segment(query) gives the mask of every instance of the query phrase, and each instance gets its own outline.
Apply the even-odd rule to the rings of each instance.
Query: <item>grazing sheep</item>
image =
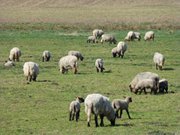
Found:
[[[119,55],[118,50],[117,46],[115,47],[111,50],[111,52],[113,57],[117,57],[115,56]],[[119,57],[120,57],[121,56],[119,56]]]
[[[156,84],[156,88],[158,88],[159,84],[159,76],[157,74],[150,72],[140,72],[142,73],[138,73],[133,79],[130,83],[129,86],[131,92],[133,92],[135,88],[139,81],[146,79],[150,79],[154,80]],[[154,93],[157,93],[157,90],[154,90]]]
[[[109,42],[111,45],[112,43],[116,44],[117,42],[114,36],[109,34],[103,34],[101,37],[101,43],[103,44],[105,42]]]
[[[21,57],[21,52],[19,48],[15,47],[10,50],[9,60],[12,61],[19,61],[20,55]]]
[[[127,41],[133,41],[135,39],[135,35],[133,31],[129,31],[127,34],[127,35],[124,40]]]
[[[89,36],[87,40],[87,43],[92,43],[90,42],[94,43],[98,43],[98,39],[97,41],[95,36]]]
[[[122,59],[123,58],[125,51],[126,53],[127,48],[127,44],[124,42],[120,41],[117,46],[117,51],[120,58],[120,55]]]
[[[8,68],[10,68],[16,65],[15,64],[13,61],[8,60],[7,62],[6,60],[4,66]]]
[[[68,72],[68,69],[74,69],[74,74],[78,73],[77,72],[77,62],[78,60],[76,56],[70,55],[66,55],[68,56],[65,56],[61,58],[60,57],[59,64],[60,73],[65,74],[63,73]]]
[[[87,126],[90,127],[91,114],[94,114],[95,116],[95,124],[97,128],[99,126],[98,123],[98,115],[99,115],[101,120],[100,125],[101,126],[105,126],[104,125],[103,119],[105,115],[109,121],[110,121],[113,126],[115,125],[115,112],[108,98],[100,94],[89,94],[85,99],[85,112],[87,115]]]
[[[142,91],[143,89],[145,94],[146,94],[146,89],[149,89],[147,88],[151,89],[151,94],[153,91],[155,95],[156,94],[158,87],[157,89],[156,81],[152,79],[145,79],[138,81],[138,83],[137,83],[133,92],[134,92],[136,95],[139,89],[140,91],[139,95],[140,93],[141,95]]]
[[[36,81],[36,79],[39,73],[39,67],[37,63],[31,62],[25,62],[23,66],[24,76],[25,74],[26,80],[27,80],[31,82],[31,80]]]
[[[121,118],[123,110],[127,110],[126,111],[128,115],[129,119],[131,119],[131,118],[129,114],[128,107],[129,103],[132,102],[132,98],[130,97],[125,97],[125,99],[124,100],[120,99],[114,99],[112,102],[112,107],[115,109],[116,113],[116,117],[119,118]],[[120,111],[120,117],[118,115],[119,109]]]
[[[154,55],[153,60],[155,64],[156,69],[159,70],[157,69],[162,70],[163,65],[164,67],[165,58],[161,53],[155,52]]]
[[[99,29],[94,29],[92,33],[93,35],[93,37],[94,35],[96,39],[100,38],[104,33],[103,30]]]
[[[141,40],[141,34],[138,32],[134,32],[135,38],[136,39],[139,41]]]
[[[145,33],[144,40],[146,41],[149,40],[147,41],[152,40],[154,41],[155,33],[153,31],[149,31]]]
[[[102,71],[106,69],[103,67],[104,65],[103,59],[98,58],[97,60],[96,58],[95,65],[97,72],[104,72]]]
[[[165,90],[167,94],[168,92],[168,81],[166,79],[163,79],[159,80],[159,93],[164,93],[164,89]]]
[[[42,61],[44,62],[45,61],[49,61],[51,57],[51,53],[49,51],[45,50],[42,55]]]
[[[69,108],[69,121],[75,120],[74,119],[75,115],[76,117],[76,121],[77,123],[80,115],[80,103],[83,103],[84,101],[85,100],[81,97],[77,97],[76,100],[71,102]]]
[[[79,58],[82,62],[84,58],[83,55],[78,51],[74,51],[72,50],[68,52],[68,55],[71,55],[76,56],[79,61]]]

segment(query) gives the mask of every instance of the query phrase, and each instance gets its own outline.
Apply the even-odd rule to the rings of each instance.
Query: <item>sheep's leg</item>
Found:
[[[126,109],[126,111],[128,115],[129,119],[131,119],[128,109]]]
[[[69,115],[69,121],[71,121],[72,116],[72,112],[70,112]]]
[[[76,114],[76,122],[78,122],[80,112],[79,110]]]
[[[159,65],[155,64],[156,70],[158,70],[158,66]]]
[[[101,114],[100,116],[101,122],[100,121],[100,126],[104,126],[104,122],[103,121],[104,115]]]
[[[119,118],[123,117],[122,116],[123,110],[121,108],[120,113],[120,117]]]
[[[95,123],[96,127],[100,126],[98,124],[98,116],[95,114],[94,120],[95,118]]]
[[[87,123],[88,121],[87,126],[90,127],[91,114],[91,109],[88,109],[87,116]]]
[[[75,114],[75,112],[73,112],[72,116],[72,120],[74,120]]]
[[[44,62],[44,57],[42,57],[42,62]]]
[[[99,72],[99,69],[96,67],[97,72]]]
[[[145,94],[147,94],[145,87],[144,89],[143,89]]]
[[[101,72],[103,72],[104,68],[101,68]]]
[[[78,73],[77,72],[77,68],[75,66],[74,70],[74,74]]]
[[[32,79],[32,75],[30,75],[29,77],[29,81],[30,83]]]
[[[120,110],[116,110],[115,114],[118,119],[119,115],[118,117],[118,111]]]

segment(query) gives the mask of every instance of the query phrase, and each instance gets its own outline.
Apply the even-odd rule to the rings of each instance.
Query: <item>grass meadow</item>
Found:
[[[180,30],[175,30],[171,31],[165,30],[155,30],[156,36],[154,42],[137,41],[133,42],[128,42],[128,49],[123,59],[119,58],[112,58],[111,53],[111,49],[117,45],[107,43],[103,44],[90,44],[86,43],[87,36],[92,32],[88,31],[39,30],[0,30],[0,52],[1,56],[0,77],[0,134],[4,135],[11,134],[53,134],[59,134],[63,135],[76,134],[88,135],[97,134],[102,134],[106,135],[113,134],[147,134],[151,135],[164,134],[180,134],[180,114],[180,104],[179,100],[180,94],[180,57],[179,53],[180,51],[179,40]],[[79,122],[68,122],[68,110],[69,104],[77,96],[85,97],[91,93],[100,93],[112,99],[117,98],[123,98],[123,96],[132,96],[133,102],[130,104],[129,109],[132,120],[129,120],[125,111],[122,119],[116,119],[116,126],[112,127],[105,117],[105,127],[95,128],[94,119],[92,116],[90,129],[87,127],[86,116],[84,110],[84,106],[82,103],[80,118]],[[156,95],[145,94],[137,95],[130,93],[128,86],[130,82],[136,74],[144,71],[150,71],[158,74],[162,78],[168,79],[169,83],[169,90],[175,93]],[[58,64],[59,58],[67,54],[68,50],[79,50],[85,57],[84,61],[79,61],[78,65],[78,74],[74,75],[71,70],[67,74],[61,75],[58,69]],[[36,82],[27,83],[23,74],[22,67],[25,61],[33,61],[39,64],[40,72]],[[4,62],[8,57],[10,49],[16,46],[22,50],[22,55],[19,62],[17,62],[15,67],[8,69],[3,67]],[[157,51],[165,55],[166,59],[164,70],[160,71],[156,70],[152,60],[153,54]],[[105,73],[97,73],[94,64],[96,58],[104,58],[105,69]],[[118,41],[122,41],[128,31],[106,31],[106,33],[111,33],[115,35]],[[49,50],[52,54],[52,59],[48,62],[41,62],[41,55],[44,50]],[[145,31],[139,31],[144,35]]]

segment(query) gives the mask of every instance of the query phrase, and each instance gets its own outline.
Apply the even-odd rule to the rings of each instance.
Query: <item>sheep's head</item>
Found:
[[[84,99],[83,98],[78,96],[76,99],[81,103],[85,102],[84,101]]]

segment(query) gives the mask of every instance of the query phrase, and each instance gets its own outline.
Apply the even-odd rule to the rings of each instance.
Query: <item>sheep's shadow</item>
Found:
[[[50,80],[38,80],[35,82],[53,82]]]
[[[133,124],[128,123],[125,123],[121,124],[115,124],[114,126],[110,125],[103,126],[106,127],[121,127],[119,126],[127,127],[131,127],[135,125]]]
[[[176,70],[173,68],[165,68],[161,69],[166,71],[167,70]]]

